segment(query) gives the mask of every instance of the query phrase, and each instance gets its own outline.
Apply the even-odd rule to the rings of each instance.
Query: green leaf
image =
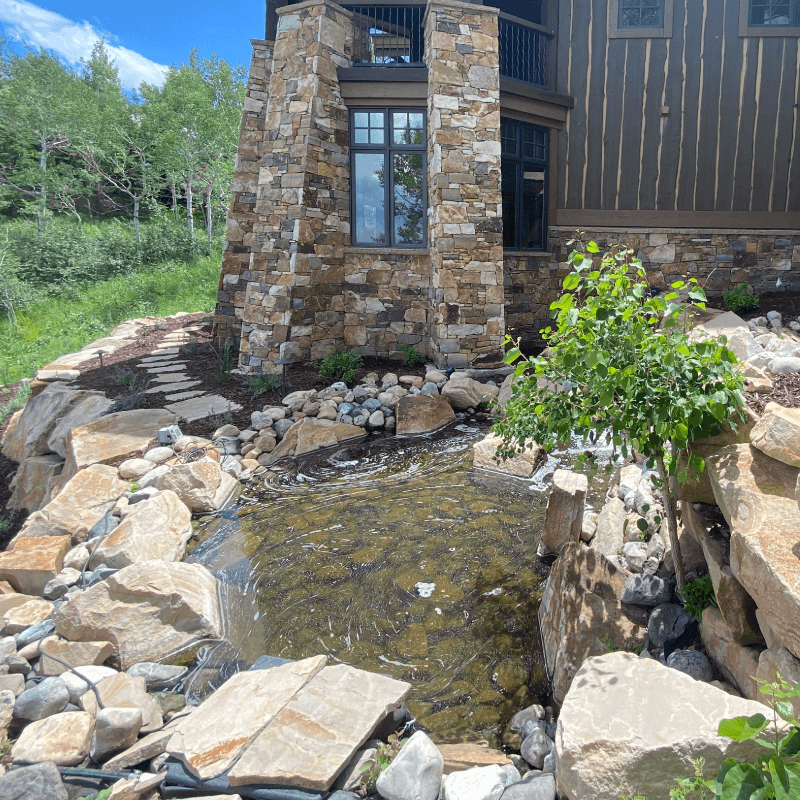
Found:
[[[522,356],[521,352],[518,348],[514,347],[507,351],[504,357],[504,362],[508,364],[512,364],[518,359]]]
[[[761,714],[757,714],[750,717],[738,717],[730,719],[723,719],[720,723],[718,729],[718,735],[741,742],[749,740],[760,734],[767,727],[768,723],[765,717]]]
[[[591,241],[587,244],[586,248],[587,252],[592,253],[597,253],[599,252],[599,248],[597,244],[593,241]]]
[[[779,742],[779,753],[783,758],[792,757],[800,754],[800,729],[795,728]]]
[[[786,700],[777,700],[774,705],[776,711],[785,721],[792,723],[794,722],[794,710],[792,704]]]
[[[797,800],[800,796],[800,764],[786,764],[783,759],[776,755],[769,759],[769,769],[775,793],[775,800]]]
[[[760,772],[752,764],[741,764],[737,763],[728,770],[723,781],[719,800],[760,800],[765,796],[764,781]]]

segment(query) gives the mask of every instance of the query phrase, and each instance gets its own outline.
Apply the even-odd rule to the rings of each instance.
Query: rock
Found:
[[[148,800],[157,796],[155,792],[165,780],[165,774],[143,773],[128,779],[121,779],[112,785],[108,800]]]
[[[37,675],[53,676],[66,674],[67,669],[62,662],[72,667],[80,667],[100,665],[114,655],[115,649],[111,642],[105,641],[69,642],[54,637],[48,637],[41,640],[40,648],[41,656],[36,667]]]
[[[742,645],[736,642],[719,609],[709,607],[703,610],[700,634],[702,643],[714,664],[727,681],[737,687],[742,695],[752,700],[760,700],[761,696],[758,690],[758,685],[754,679],[757,672],[759,661],[759,651]]]
[[[684,566],[684,570],[686,574],[693,572],[700,574],[705,574],[708,570],[702,548],[692,536],[687,532],[683,526],[679,524],[678,534]],[[675,569],[672,550],[669,541],[665,544],[668,548],[664,556],[664,564],[666,568],[670,573],[674,573]]]
[[[679,637],[690,623],[691,619],[681,606],[673,603],[662,603],[653,610],[648,621],[648,633],[651,645],[655,647],[662,647],[666,641]]]
[[[53,611],[53,603],[44,599],[34,598],[25,603],[9,610],[3,616],[4,628],[3,632],[7,635],[18,633],[49,618]]]
[[[698,681],[709,682],[713,679],[714,675],[712,667],[707,657],[701,652],[694,650],[679,649],[672,652],[667,659],[667,666],[677,670],[686,674]]]
[[[16,696],[13,691],[6,689],[0,689],[0,740],[4,741],[8,741],[8,729],[13,717],[13,711]],[[0,800],[2,800],[2,794],[0,791]]]
[[[69,550],[65,555],[63,561],[63,565],[64,569],[73,569],[78,571],[82,571],[84,567],[88,562],[90,555],[89,549],[83,543]]]
[[[750,432],[750,443],[762,452],[771,457],[788,465],[800,468],[800,409],[772,406],[766,410],[762,417]]]
[[[400,708],[410,692],[410,684],[397,681],[385,676],[359,670],[344,664],[323,668],[298,690],[262,729],[228,773],[228,780],[232,786],[260,783],[286,785],[308,789],[327,790],[361,745],[390,713]]]
[[[611,498],[603,507],[598,516],[596,531],[591,543],[591,548],[597,551],[609,559],[614,559],[623,548],[627,516],[624,502],[617,498]]]
[[[14,764],[26,764],[51,761],[60,766],[73,766],[82,762],[88,756],[94,724],[92,717],[84,712],[70,712],[57,714],[30,724],[22,732],[12,749],[11,756]]]
[[[382,411],[376,410],[371,414],[367,423],[370,428],[377,428],[384,427],[385,423],[385,418]]]
[[[236,479],[222,470],[219,464],[211,461],[200,461],[175,465],[153,482],[153,486],[162,491],[170,490],[175,493],[180,501],[193,511],[216,511],[223,507],[230,498],[237,485]]]
[[[32,688],[24,690],[17,698],[14,710],[14,718],[32,721],[36,721],[60,712],[69,704],[69,693],[63,681],[58,676],[46,679]]]
[[[748,445],[738,445],[721,451],[709,460],[709,471],[717,502],[731,529],[730,552],[731,570],[785,646],[796,656],[800,656],[800,628],[794,623],[800,613],[800,512],[794,491],[800,470],[777,461]]]
[[[147,692],[144,678],[131,676],[125,673],[116,673],[96,683],[104,708],[135,708],[141,712],[141,733],[150,733],[162,726],[163,722],[162,716],[157,703]],[[98,703],[94,692],[90,691],[83,694],[81,698],[81,705],[84,711],[95,716],[99,713]]]
[[[62,598],[69,590],[69,586],[57,577],[45,584],[42,594],[45,599],[54,601]]]
[[[25,658],[17,654],[13,654],[4,657],[0,663],[3,667],[7,668],[7,674],[15,674],[28,675],[31,671],[31,665]]]
[[[66,686],[69,693],[71,704],[78,706],[81,697],[90,689],[88,681],[91,681],[96,684],[105,678],[110,677],[116,674],[116,670],[109,667],[90,665],[80,665],[75,668],[79,675],[71,671],[66,671],[59,676]]]
[[[0,777],[0,800],[69,800],[69,796],[61,778],[58,768],[54,762],[44,762],[10,771]]]
[[[204,566],[194,564],[151,561],[135,564],[120,570],[66,603],[56,611],[55,620],[57,633],[72,641],[88,641],[107,640],[115,644],[121,668],[126,669],[138,662],[160,660],[205,638],[221,638],[222,626],[216,580]]]
[[[772,373],[779,374],[788,374],[800,372],[800,357],[785,356],[773,358],[769,363],[769,369]]]
[[[112,568],[119,569],[137,562],[154,560],[177,561],[183,557],[186,546],[192,534],[191,513],[174,491],[165,490],[132,507],[118,527],[98,545],[89,561],[89,570],[104,564]]]
[[[25,689],[25,679],[23,675],[19,674],[0,675],[0,691],[9,691],[17,698]]]
[[[641,573],[647,558],[647,549],[644,543],[639,541],[626,542],[623,548],[623,557],[628,567],[632,572]]]
[[[671,598],[671,589],[669,583],[663,579],[653,574],[634,574],[626,578],[621,597],[621,602],[646,607],[653,607],[664,603],[668,603]]]
[[[25,537],[21,536],[16,539],[13,549],[0,553],[0,580],[8,581],[16,590],[24,594],[41,595],[45,586],[62,570],[64,554],[70,549],[70,536]]]
[[[522,780],[507,787],[502,796],[504,800],[556,800],[556,786],[553,774],[539,773],[534,771],[525,775]],[[555,756],[551,753],[547,758],[553,760]]]
[[[281,440],[292,427],[295,424],[293,420],[287,419],[279,419],[274,422],[273,427],[278,440]]]
[[[503,767],[512,763],[506,754],[489,746],[488,742],[482,740],[478,742],[468,742],[449,744],[441,744],[437,745],[444,761],[443,771],[445,775],[455,771],[462,771],[474,767],[490,766],[494,764]]]
[[[141,677],[145,679],[147,690],[152,691],[162,690],[174,687],[185,676],[189,669],[185,667],[149,662],[141,662],[132,666],[127,670],[127,674],[132,677]]]
[[[548,737],[544,731],[537,727],[532,730],[523,740],[520,750],[520,754],[530,765],[536,769],[542,769],[545,757],[553,750],[553,741]]]
[[[90,753],[92,760],[99,763],[105,761],[110,756],[130,747],[136,742],[139,730],[142,726],[142,711],[138,708],[130,708],[108,707],[97,712],[95,719],[95,730],[90,749]]]
[[[775,646],[764,651],[759,655],[758,666],[755,677],[758,681],[775,682],[778,674],[791,685],[800,684],[800,659],[795,658],[787,649],[781,646]],[[792,705],[794,715],[800,719],[800,697],[795,697],[788,700]]]
[[[286,432],[279,444],[272,452],[266,464],[274,463],[284,457],[295,457],[359,438],[364,435],[364,431],[356,426],[343,423],[311,418],[304,418],[292,426],[290,430]]]
[[[447,398],[453,408],[457,410],[464,410],[476,407],[483,403],[488,402],[499,393],[498,387],[482,384],[463,373],[452,373],[449,380],[441,389],[441,395]]]
[[[490,432],[484,439],[473,444],[473,465],[477,468],[481,468],[520,478],[531,478],[545,455],[544,448],[532,441],[527,444],[525,450],[508,459],[495,460],[497,452],[503,442],[502,438]]]
[[[526,722],[531,722],[535,723],[545,719],[545,710],[541,705],[535,704],[516,713],[511,719],[508,725],[508,729],[513,732],[523,732]]]
[[[40,509],[50,501],[51,490],[62,470],[64,461],[56,454],[46,454],[39,456],[32,456],[24,460],[11,481],[12,495],[7,504],[8,509],[27,510],[30,514]]]
[[[170,739],[180,723],[186,718],[182,716],[172,720],[166,724],[162,730],[144,736],[124,751],[113,757],[104,765],[105,769],[112,771],[124,769],[138,765],[165,754],[167,745]]]
[[[121,463],[118,468],[120,477],[126,480],[130,480],[137,481],[155,468],[155,464],[150,460],[142,458],[132,458]]]
[[[444,781],[442,795],[442,800],[499,800],[507,784],[507,773],[502,767],[495,765],[484,767],[477,767],[464,771],[454,772],[447,776]]]
[[[398,436],[419,435],[433,432],[456,420],[453,409],[447,399],[439,395],[425,395],[416,397],[404,397],[399,400],[396,408],[397,416],[396,432]]]
[[[705,760],[705,775],[716,775],[721,762],[729,756],[751,763],[763,750],[752,741],[740,743],[716,735],[720,720],[768,712],[763,705],[731,696],[652,659],[643,659],[629,653],[613,653],[587,660],[577,675],[561,709],[555,743],[558,794],[570,799],[617,800],[622,795],[642,795],[652,798],[667,798],[676,778],[694,776],[694,760],[701,752]],[[630,701],[634,686],[636,702]]]
[[[240,433],[240,429],[236,426],[232,424],[226,424],[216,430],[211,437],[212,441],[224,437],[238,437]]]
[[[119,498],[131,486],[128,482],[120,480],[116,468],[99,464],[91,466],[74,476],[44,508],[30,516],[19,536],[42,536],[46,535],[59,536],[68,535],[77,541],[85,540],[90,529],[100,521],[114,506]]]
[[[608,640],[617,648],[631,648],[644,643],[647,615],[645,610],[635,606],[623,605],[620,601],[627,574],[595,550],[576,543],[565,545],[551,569],[542,598],[538,614],[548,675],[552,676],[553,694],[556,702],[562,702],[575,674],[587,657],[608,652]]]
[[[167,411],[158,409],[141,409],[110,414],[71,430],[66,438],[65,453],[66,462],[55,490],[55,494],[78,472],[94,464],[107,464],[136,456],[145,450],[151,440],[157,437],[158,429],[172,424],[176,417]]]
[[[381,797],[387,800],[437,800],[441,789],[444,760],[436,746],[424,732],[418,730],[403,746],[399,753],[384,771],[379,776],[376,783],[376,788]]]
[[[430,382],[435,384],[440,389],[448,382],[448,378],[446,374],[437,370],[430,370],[426,373],[425,380],[426,383]]]
[[[583,525],[583,516],[588,485],[588,481],[585,475],[568,470],[557,469],[553,476],[553,486],[548,499],[539,550],[539,555],[557,554],[566,543],[579,541]]]

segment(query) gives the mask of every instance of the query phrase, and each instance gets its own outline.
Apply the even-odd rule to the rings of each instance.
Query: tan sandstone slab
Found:
[[[760,650],[738,644],[718,608],[709,607],[703,610],[700,632],[702,642],[709,656],[727,681],[737,687],[742,695],[749,699],[761,701],[763,696],[759,692],[755,677],[758,667]]]
[[[66,442],[69,432],[73,429],[87,424],[107,414],[115,403],[103,395],[99,394],[86,397],[71,408],[67,414],[58,420],[47,440],[48,448],[62,457],[66,459]]]
[[[511,458],[496,460],[497,453],[503,442],[503,438],[490,432],[485,438],[473,444],[473,463],[474,467],[522,478],[531,478],[544,457],[545,453],[544,448],[531,440],[524,450],[518,453]]]
[[[566,543],[579,541],[582,527],[585,503],[588,490],[588,479],[585,475],[569,470],[558,470],[554,472],[552,489],[548,498],[539,551],[544,554],[557,554]]]
[[[150,561],[131,565],[119,571],[70,600],[58,609],[54,617],[56,632],[71,641],[111,641],[116,647],[120,668],[124,670],[139,662],[176,658],[179,652],[205,638],[221,638],[222,622],[219,604],[217,581],[205,567],[195,564]]]
[[[101,665],[115,653],[115,647],[107,641],[70,642],[51,635],[42,640],[36,652],[41,654],[35,669],[37,674],[43,676],[56,676],[61,675],[69,669],[65,664],[71,667],[94,666]],[[49,653],[59,660],[48,657]]]
[[[13,492],[7,507],[19,510],[25,509],[30,513],[37,511],[49,502],[50,496],[50,487],[55,483],[55,479],[60,475],[64,462],[60,456],[51,453],[27,458],[21,463],[12,481],[11,486]]]
[[[9,636],[22,631],[49,618],[53,611],[53,602],[40,598],[33,598],[26,603],[9,610],[3,616],[3,633]]]
[[[324,655],[296,661],[267,670],[258,670],[238,673],[228,680],[197,708],[178,728],[169,742],[167,752],[181,761],[192,774],[202,780],[213,778],[225,772],[239,757],[244,749],[290,700],[324,667],[327,659]]]
[[[18,537],[12,550],[0,553],[0,580],[6,580],[19,592],[31,595],[41,595],[45,585],[61,571],[63,564],[63,557],[70,547],[70,536],[46,536],[44,537]]]
[[[792,408],[786,408],[770,404],[761,418],[750,433],[750,441],[752,445],[771,457],[791,466],[800,468],[800,409]]]
[[[443,756],[444,764],[443,774],[448,774],[452,772],[493,765],[505,766],[513,763],[511,759],[504,753],[489,746],[488,742],[482,740],[478,742],[468,742],[449,744],[437,744],[437,748]]]
[[[119,569],[137,562],[154,560],[177,561],[181,559],[192,533],[191,512],[175,493],[168,490],[159,493],[144,501],[132,506],[119,526],[101,542],[89,559],[89,569],[93,569],[102,564]]]
[[[181,392],[191,387],[196,386],[203,382],[199,380],[191,380],[185,375],[185,380],[178,382],[163,382],[156,386],[149,388],[145,391],[145,394],[163,393],[172,392]]]
[[[411,689],[410,684],[381,675],[356,669],[345,663],[323,668],[274,717],[247,748],[228,774],[229,783],[234,786],[252,783],[265,783],[321,790],[329,790],[338,775],[385,717],[404,702]]]
[[[166,472],[153,480],[151,485],[160,490],[173,492],[182,503],[193,511],[214,511],[222,508],[230,498],[238,484],[237,480],[221,469],[218,463],[210,461],[198,461],[173,466]]]
[[[142,726],[140,730],[142,734],[151,733],[162,727],[163,721],[158,705],[151,695],[147,694],[145,677],[133,677],[123,672],[112,675],[96,683],[104,708],[138,708],[142,714]],[[82,695],[80,702],[83,710],[95,717],[99,709],[94,691],[88,691]]]
[[[172,403],[167,406],[167,410],[179,417],[187,422],[191,422],[209,417],[214,415],[240,411],[243,407],[219,395],[205,395],[205,396]]]
[[[710,458],[708,469],[717,502],[731,529],[730,565],[733,573],[754,601],[784,645],[796,656],[800,656],[800,551],[800,509],[793,494],[800,470],[771,458],[752,446],[743,444],[726,448]]]
[[[26,764],[51,761],[60,766],[74,766],[82,762],[89,752],[94,725],[92,716],[85,712],[60,713],[32,723],[25,727],[12,749],[11,756],[15,764]]]
[[[114,771],[132,767],[154,758],[166,752],[167,746],[173,734],[186,717],[180,716],[170,721],[161,730],[145,735],[129,748],[116,755],[104,764],[104,768],[109,771]]]
[[[364,436],[365,432],[363,428],[343,423],[306,417],[294,424],[286,433],[281,441],[269,455],[267,465],[274,463],[284,457],[297,456],[334,446],[342,442],[355,440]]]
[[[447,398],[440,395],[421,396],[400,398],[397,405],[397,435],[421,435],[433,432],[441,428],[455,420],[455,413]]]

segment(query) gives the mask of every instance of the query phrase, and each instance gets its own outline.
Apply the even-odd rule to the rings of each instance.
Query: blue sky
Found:
[[[141,81],[160,84],[167,66],[185,62],[192,47],[198,47],[201,56],[209,56],[213,51],[233,64],[249,65],[251,52],[250,39],[263,37],[265,8],[264,0],[237,0],[231,3],[206,0],[140,0],[136,2],[117,0],[48,0],[34,4],[25,0],[0,0],[0,35],[17,48],[23,43],[52,50],[68,64],[77,65],[80,59],[88,56],[96,40],[104,36],[116,62],[123,87],[129,90],[137,87]]]

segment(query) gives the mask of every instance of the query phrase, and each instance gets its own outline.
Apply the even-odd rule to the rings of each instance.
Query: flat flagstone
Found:
[[[190,380],[190,376],[175,373],[173,374],[168,374],[156,376],[149,379],[154,383],[168,383],[172,382],[176,383]]]
[[[153,351],[151,357],[159,358],[163,356],[172,355],[178,355],[180,351],[180,348],[176,347],[161,345],[157,345]]]
[[[163,385],[161,385],[147,389],[145,393],[148,394],[169,392],[173,392],[188,389],[201,383],[201,380],[190,380],[188,376],[164,376],[164,378],[171,377],[175,379],[179,378],[186,379],[181,382],[165,383],[163,380],[155,379],[155,381]]]
[[[243,407],[219,395],[208,395],[201,397],[193,398],[166,406],[168,411],[183,418],[186,422],[190,422],[206,418],[215,414],[240,411]]]
[[[191,398],[201,396],[205,394],[204,390],[196,390],[192,391],[186,391],[166,396],[165,400],[173,402],[190,399]]]
[[[254,739],[227,775],[231,786],[250,784],[275,784],[324,791],[330,788],[338,775],[386,716],[403,703],[410,692],[411,685],[382,675],[359,670],[345,664],[325,667],[293,697],[284,706]]]
[[[148,374],[160,375],[168,373],[179,372],[185,369],[186,363],[184,362],[175,362],[170,365],[162,365],[153,367],[152,365],[146,365]]]
[[[140,364],[151,363],[160,363],[173,360],[179,353],[178,349],[171,348],[169,351],[164,351],[163,354],[153,355],[140,359]]]

